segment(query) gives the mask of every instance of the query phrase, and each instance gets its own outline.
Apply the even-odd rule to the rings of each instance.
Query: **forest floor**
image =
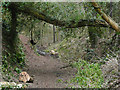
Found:
[[[75,75],[76,71],[76,69],[74,68],[69,67],[60,69],[62,67],[66,65],[66,64],[61,61],[58,59],[53,59],[52,57],[48,56],[40,56],[42,55],[38,56],[37,53],[36,55],[33,49],[32,50],[29,43],[28,45],[29,40],[26,36],[22,35],[19,35],[20,39],[21,40],[23,44],[25,49],[24,52],[25,52],[26,58],[28,61],[26,62],[27,66],[26,72],[31,76],[34,76],[34,82],[28,85],[30,86],[27,87],[32,88],[67,88],[69,83],[66,81],[68,81]]]

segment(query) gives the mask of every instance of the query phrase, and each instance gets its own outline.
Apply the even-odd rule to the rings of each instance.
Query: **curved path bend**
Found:
[[[29,85],[29,88],[66,88],[68,87],[68,83],[65,81],[69,80],[68,81],[72,78],[76,71],[75,69],[69,67],[67,68],[59,69],[64,66],[65,66],[65,63],[64,63],[57,59],[53,59],[52,57],[48,56],[41,56],[41,55],[39,56],[35,54],[33,50],[31,50],[31,48],[29,44],[28,45],[29,40],[26,36],[22,35],[19,35],[19,37],[23,44],[25,49],[24,51],[26,56],[26,58],[28,61],[26,62],[28,67],[27,66],[26,72],[27,72],[31,75],[29,76],[34,76],[34,82]]]

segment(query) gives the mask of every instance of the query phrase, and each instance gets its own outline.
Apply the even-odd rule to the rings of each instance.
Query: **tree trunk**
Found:
[[[95,47],[97,43],[97,39],[98,41],[96,33],[96,28],[92,27],[88,27],[89,38],[91,39],[89,39],[91,44],[91,48],[95,48]]]
[[[114,29],[117,31],[115,32],[120,32],[120,28],[118,24],[113,20],[111,20],[113,19],[108,16],[103,12],[95,1],[96,0],[92,0],[92,2],[91,2],[96,11],[97,12],[101,15],[104,20]]]
[[[11,12],[11,26],[9,34],[9,35],[8,39],[9,38],[8,42],[9,42],[11,49],[10,47],[10,52],[13,53],[17,52],[15,50],[17,44],[15,43],[17,43],[18,35],[16,30],[17,22],[17,14],[15,10],[13,5],[15,4],[13,3],[10,4],[13,6],[10,10]]]
[[[112,4],[114,3],[110,2],[110,16],[112,19]],[[112,29],[110,27],[110,33],[112,33]]]
[[[10,55],[9,56],[9,62],[12,64],[16,64],[14,63],[19,62],[19,59],[16,59],[20,57],[16,57],[16,55],[18,52],[18,46],[17,46],[19,42],[18,34],[16,30],[17,24],[17,12],[14,7],[14,3],[10,3],[11,7],[10,9],[9,7],[10,14],[11,18],[10,16],[11,21],[8,23],[10,27],[9,26],[10,30],[9,28],[10,31],[6,31],[9,29],[7,28],[8,26],[5,27],[3,33],[4,36],[3,37],[4,43],[8,45],[3,47],[5,47],[9,46],[10,47],[6,48],[7,49],[7,53],[8,51]],[[7,22],[7,19],[4,20]],[[3,49],[4,55],[5,53]]]
[[[44,44],[43,40],[44,38],[44,34],[43,36],[44,31],[42,30],[45,28],[42,28],[41,37],[42,38],[41,41],[41,46],[45,45]]]
[[[118,35],[118,40],[117,44],[120,48],[120,35]]]
[[[120,74],[120,51],[118,54],[118,71]]]
[[[55,43],[55,32],[56,34],[55,30],[55,26],[53,24],[53,43]]]

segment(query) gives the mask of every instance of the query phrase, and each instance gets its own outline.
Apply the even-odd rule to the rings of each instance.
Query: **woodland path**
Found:
[[[34,82],[29,85],[29,88],[67,88],[68,86],[68,82],[67,84],[66,80],[70,80],[74,75],[76,71],[75,69],[70,67],[66,68],[60,69],[61,67],[65,66],[65,63],[64,63],[57,59],[53,59],[52,57],[48,56],[41,56],[41,55],[39,56],[34,53],[34,50],[31,50],[31,48],[29,44],[28,45],[29,40],[26,36],[22,35],[19,35],[19,37],[23,44],[25,49],[24,51],[26,56],[26,58],[28,61],[26,62],[28,66],[27,65],[26,73],[27,71],[29,75],[30,73],[30,76],[34,75]],[[61,81],[62,79],[62,82],[58,82],[59,80]]]

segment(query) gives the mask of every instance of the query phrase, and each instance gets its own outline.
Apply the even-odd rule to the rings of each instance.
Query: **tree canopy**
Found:
[[[22,3],[24,4],[18,3],[10,3],[8,7],[10,9],[14,8],[16,9],[15,12],[20,13],[22,13],[30,15],[36,18],[44,21],[51,24],[58,26],[69,28],[74,28],[86,26],[102,27],[107,27],[115,29],[117,29],[116,31],[120,32],[119,27],[118,25],[117,28],[113,28],[115,27],[114,21],[111,25],[108,21],[108,24],[106,21],[97,19],[83,19],[77,18],[77,22],[75,19],[75,18],[67,20],[64,20],[64,17],[61,16],[61,19],[59,19],[55,17],[50,16],[49,13],[44,12],[48,10],[47,9],[49,10],[50,7],[46,7],[44,10],[44,11],[39,10],[43,7],[40,8],[40,6],[39,9],[35,9],[38,8],[38,7],[35,7],[36,3],[30,7],[30,4]],[[106,18],[105,20],[112,22],[112,21],[109,17],[109,20],[106,14]],[[82,15],[85,13],[81,10]],[[59,11],[59,9],[57,6],[56,9],[57,10]],[[94,7],[98,7],[96,6],[93,4]],[[55,4],[51,5],[51,7],[54,7],[52,6]],[[55,14],[51,11],[50,13],[51,13]],[[73,13],[74,15],[73,11],[72,13],[69,13],[72,14]],[[79,11],[78,15],[80,13]],[[76,7],[72,8],[73,9]],[[69,19],[69,14],[68,16]],[[100,8],[99,9],[100,11]],[[102,15],[103,17],[103,14]]]

